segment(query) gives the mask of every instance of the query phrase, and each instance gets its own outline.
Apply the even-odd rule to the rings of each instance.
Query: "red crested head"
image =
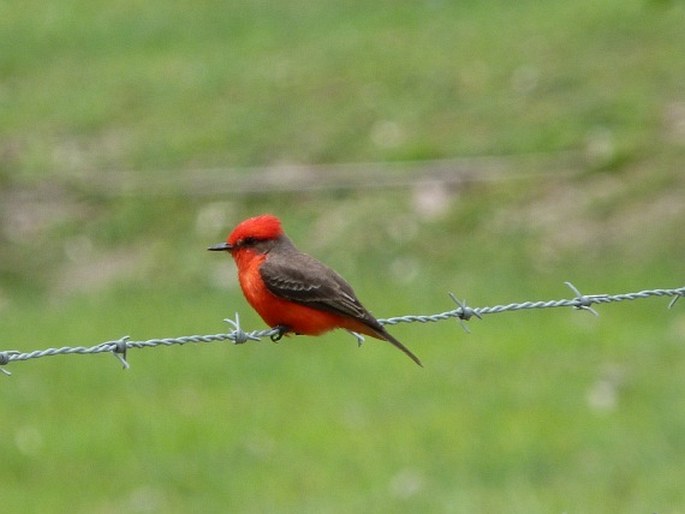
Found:
[[[227,238],[227,243],[233,247],[240,247],[245,241],[265,241],[278,238],[284,234],[280,220],[275,216],[268,214],[265,214],[247,219],[238,224]]]
[[[276,217],[268,214],[253,217],[243,221],[237,225],[227,238],[226,242],[209,247],[208,250],[217,251],[225,251],[230,252],[238,261],[238,256],[244,256],[250,254],[258,254],[263,253],[274,244],[284,235],[280,220]],[[265,245],[271,241],[272,245]]]

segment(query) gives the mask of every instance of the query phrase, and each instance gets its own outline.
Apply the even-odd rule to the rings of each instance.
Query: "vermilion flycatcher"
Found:
[[[208,250],[229,252],[236,262],[240,286],[249,303],[269,326],[279,331],[272,339],[277,340],[287,333],[318,335],[337,328],[341,328],[390,342],[422,367],[420,360],[380,324],[359,301],[350,285],[335,271],[312,257],[299,251],[285,234],[278,218],[272,215],[260,215],[241,222],[229,235],[226,242],[211,246]]]

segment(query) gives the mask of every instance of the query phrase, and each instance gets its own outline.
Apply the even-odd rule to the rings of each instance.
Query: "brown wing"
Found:
[[[372,328],[377,330],[383,328],[361,304],[350,285],[338,274],[332,269],[310,256],[302,253],[295,249],[291,243],[284,241],[277,252],[270,252],[267,258],[260,268],[260,274],[270,292],[282,298],[310,307],[357,319]]]
[[[420,366],[422,365],[418,357],[390,334],[385,329],[366,309],[357,298],[352,288],[338,273],[314,258],[298,251],[286,237],[282,237],[277,244],[279,245],[278,251],[269,253],[268,257],[260,268],[260,274],[268,290],[275,295],[302,305],[349,317],[359,321],[370,328],[376,336],[389,342],[401,350]]]

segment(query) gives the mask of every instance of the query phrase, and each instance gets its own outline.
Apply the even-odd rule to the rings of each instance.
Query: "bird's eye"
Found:
[[[240,246],[252,246],[256,244],[257,243],[257,239],[253,237],[246,237],[241,241]]]

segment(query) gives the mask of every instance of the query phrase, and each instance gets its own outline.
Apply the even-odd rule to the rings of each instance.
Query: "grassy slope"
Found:
[[[677,101],[682,81],[678,58],[685,50],[680,27],[683,6],[664,7],[643,1],[537,5],[533,2],[440,3],[320,3],[314,8],[307,2],[244,2],[227,9],[221,2],[194,3],[180,2],[99,4],[74,0],[37,8],[26,2],[5,9],[2,37],[13,44],[0,58],[3,79],[3,137],[15,152],[5,152],[14,168],[32,171],[98,167],[145,169],[192,164],[258,164],[285,161],[326,162],[535,151],[578,147],[599,128],[613,133],[620,150],[634,152],[654,144],[668,103]]]
[[[263,199],[107,199],[81,191],[74,210],[39,228],[20,230],[2,244],[2,347],[29,349],[51,345],[91,344],[128,334],[137,339],[222,331],[221,318],[239,310],[245,327],[261,327],[235,290],[208,286],[229,280],[230,266],[219,256],[202,253],[236,218],[268,208],[284,214],[296,242],[342,271],[377,315],[436,312],[450,307],[447,289],[477,305],[568,296],[560,282],[570,279],[588,293],[681,285],[683,241],[678,235],[681,140],[668,112],[682,98],[683,12],[681,4],[528,2],[330,4],[247,2],[225,11],[222,3],[120,3],[104,5],[78,1],[3,6],[2,38],[15,44],[0,56],[2,113],[0,171],[10,182],[91,168],[134,169],[289,162],[336,162],[569,149],[608,139],[616,150],[603,165],[614,171],[574,180],[492,184],[455,194],[443,219],[422,219],[410,191],[286,196]],[[426,361],[422,371],[386,344],[370,341],[359,351],[345,334],[234,347],[217,345],[130,352],[131,370],[123,373],[112,356],[48,358],[11,366],[15,376],[3,382],[1,455],[4,512],[389,512],[675,512],[683,508],[683,314],[655,300],[604,307],[601,318],[565,311],[503,315],[473,322],[468,336],[454,323],[397,327],[393,331]],[[118,286],[87,286],[113,265],[126,280]],[[95,262],[91,275],[70,274]],[[37,277],[40,288],[24,288],[29,277]]]

